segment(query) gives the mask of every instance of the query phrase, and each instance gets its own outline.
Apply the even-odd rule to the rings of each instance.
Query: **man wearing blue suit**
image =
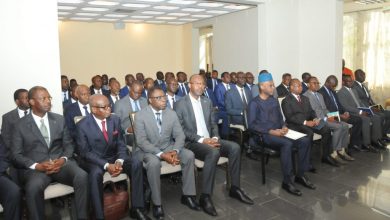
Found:
[[[125,81],[126,85],[121,89],[119,94],[120,96],[120,98],[127,96],[129,94],[130,88],[132,84],[135,80],[134,76],[131,74],[127,74],[125,77]]]
[[[7,170],[9,166],[8,155],[8,151],[0,135],[0,203],[4,208],[4,218],[7,220],[17,220],[21,219],[21,191],[19,187],[11,180],[7,174]]]
[[[76,126],[74,120],[75,116],[85,116],[89,115],[91,111],[89,105],[88,100],[90,96],[90,92],[89,88],[85,85],[78,85],[76,89],[76,94],[78,98],[78,101],[68,106],[68,107],[65,112],[65,121],[71,136],[75,141],[76,137]]]
[[[120,83],[116,80],[111,80],[109,83],[110,91],[110,95],[108,97],[110,104],[112,113],[114,110],[114,106],[117,100],[118,102],[120,98],[119,91],[120,93]]]
[[[88,173],[88,179],[91,197],[96,219],[104,219],[103,206],[103,176],[106,171],[112,176],[117,176],[124,171],[131,178],[131,205],[132,203],[131,217],[139,219],[150,219],[143,214],[144,203],[143,194],[143,169],[142,162],[128,155],[128,151],[121,134],[120,118],[111,114],[111,110],[109,102],[106,96],[97,94],[90,97],[89,102],[92,113],[80,121],[77,125],[77,142],[82,159],[81,165]]]
[[[67,109],[65,108],[72,103],[71,101],[71,97],[69,87],[69,81],[66,75],[61,75],[61,85],[62,89],[61,93],[62,95],[62,99],[63,109]]]
[[[175,95],[178,89],[178,83],[176,79],[174,78],[169,78],[167,82],[167,93],[166,91],[167,98],[166,103],[167,107],[173,109],[174,105],[174,103],[181,99],[183,97],[176,95]]]
[[[147,99],[148,95],[148,90],[152,88],[153,86],[154,88],[154,80],[151,78],[146,78],[143,83],[143,89],[142,94],[141,96],[146,99]]]
[[[204,96],[209,99],[211,100],[212,104],[213,107],[217,109],[217,101],[213,92],[212,89],[211,89],[207,87],[205,87],[205,92],[204,90],[203,96]]]
[[[187,75],[183,72],[178,72],[177,75],[178,86],[177,95],[180,96],[184,96],[188,94],[189,93],[189,89],[187,81]]]
[[[156,74],[156,78],[158,78],[154,81],[154,85],[160,87],[162,89],[163,89],[164,92],[166,92],[166,82],[164,80],[164,76],[163,72],[159,71]]]
[[[222,82],[217,85],[214,91],[215,96],[216,98],[218,109],[219,110],[218,115],[219,115],[218,120],[222,119],[221,132],[220,130],[221,136],[226,139],[229,133],[228,120],[228,119],[225,107],[225,93],[235,84],[230,84],[231,80],[230,75],[228,72],[224,72],[221,76],[222,76]]]
[[[307,72],[306,72],[302,74],[302,91],[301,95],[302,95],[308,90],[308,86],[309,80],[311,76],[311,74]]]
[[[208,78],[207,81],[207,87],[211,89],[214,93],[216,87],[220,82],[221,84],[221,79],[218,79],[218,72],[217,70],[213,70],[211,76],[211,78]]]

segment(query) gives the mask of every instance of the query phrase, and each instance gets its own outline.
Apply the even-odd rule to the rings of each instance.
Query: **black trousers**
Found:
[[[0,203],[3,207],[4,211],[4,219],[7,220],[20,220],[21,218],[21,197],[22,195],[21,190],[7,175],[1,174],[0,175]]]

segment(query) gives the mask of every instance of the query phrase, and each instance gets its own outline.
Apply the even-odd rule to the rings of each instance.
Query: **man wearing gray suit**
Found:
[[[381,143],[378,142],[382,135],[382,121],[380,116],[376,115],[369,116],[367,113],[359,110],[357,107],[364,106],[357,97],[358,97],[356,91],[352,87],[353,81],[350,75],[343,75],[342,80],[344,85],[337,94],[337,96],[343,108],[351,114],[358,116],[362,119],[362,129],[363,143],[362,148],[366,149],[373,152],[379,151],[370,144],[372,143],[377,146]]]
[[[46,88],[38,86],[31,88],[28,94],[29,101],[31,108],[31,113],[19,120],[16,124],[13,131],[11,152],[17,167],[22,167],[19,171],[26,195],[26,202],[29,214],[29,218],[38,220],[45,219],[44,202],[44,190],[53,181],[65,184],[74,187],[77,215],[77,219],[87,219],[87,190],[88,178],[87,173],[80,168],[72,158],[74,149],[73,141],[66,127],[64,118],[60,115],[50,112],[51,106],[51,97]]]
[[[137,138],[137,147],[135,151],[135,156],[145,163],[145,167],[147,172],[148,181],[151,187],[153,206],[153,216],[158,219],[163,219],[164,213],[161,203],[160,169],[161,165],[161,161],[165,161],[173,166],[181,165],[182,171],[182,193],[181,202],[194,210],[201,210],[196,201],[196,196],[194,170],[194,155],[192,151],[184,148],[185,136],[176,113],[171,108],[167,108],[166,101],[167,97],[162,89],[157,86],[149,90],[148,97],[150,105],[144,108],[135,115],[135,134]]]
[[[228,157],[229,161],[229,168],[231,175],[231,179],[232,185],[229,192],[229,196],[237,199],[246,204],[253,204],[253,201],[240,188],[240,148],[238,144],[220,138],[218,132],[218,128],[214,118],[213,109],[212,104],[210,100],[202,96],[206,85],[205,80],[200,74],[191,76],[189,85],[190,93],[177,102],[174,107],[178,116],[186,137],[186,148],[194,152],[196,158],[204,162],[202,186],[203,186],[202,193],[200,197],[200,205],[206,213],[213,216],[218,215],[211,199],[216,170],[216,166],[220,156]]]
[[[344,160],[349,161],[353,161],[354,159],[346,153],[345,149],[349,144],[349,129],[348,124],[342,121],[338,121],[333,117],[328,117],[327,115],[329,112],[326,107],[322,94],[318,93],[319,87],[319,82],[317,78],[312,76],[309,80],[309,87],[307,91],[302,95],[308,97],[313,110],[315,111],[317,117],[325,122],[327,126],[331,129],[332,133],[332,142],[333,152],[330,156],[334,159],[341,164],[345,164]]]
[[[146,98],[142,97],[141,97],[143,89],[143,84],[138,81],[134,81],[131,85],[129,94],[125,96],[115,103],[115,106],[114,113],[120,118],[122,131],[125,134],[133,133],[133,131],[130,122],[129,114],[132,113],[140,111],[142,109],[147,106],[147,102]],[[127,139],[126,141],[128,143],[129,143]]]

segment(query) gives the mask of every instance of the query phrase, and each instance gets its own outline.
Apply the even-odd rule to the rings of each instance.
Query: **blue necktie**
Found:
[[[139,110],[139,108],[137,104],[137,101],[133,101],[134,105],[134,112],[138,112]]]
[[[89,114],[88,110],[86,105],[83,106],[85,112],[85,116],[88,116]]]

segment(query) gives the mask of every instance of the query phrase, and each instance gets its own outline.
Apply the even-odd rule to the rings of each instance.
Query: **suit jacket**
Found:
[[[127,85],[126,85],[120,89],[120,93],[119,94],[120,98],[122,98],[129,95],[129,89]]]
[[[141,150],[145,153],[157,154],[161,152],[165,152],[173,150],[177,150],[180,151],[184,146],[185,140],[185,136],[184,134],[178,118],[175,112],[169,108],[163,109],[161,117],[162,121],[161,130],[161,135],[160,135],[155,116],[151,106],[147,106],[136,114],[135,119],[135,134],[137,138],[137,147],[136,151]]]
[[[302,91],[301,95],[303,95],[308,89],[307,85],[303,82],[301,83],[302,85]]]
[[[177,95],[174,95],[175,101],[175,102],[179,101],[182,97]],[[173,109],[173,106],[171,106],[169,100],[165,101],[168,103],[166,103],[167,105],[166,106],[171,109]]]
[[[215,87],[214,94],[216,98],[217,104],[217,108],[218,106],[219,111],[225,112],[226,111],[225,106],[225,94],[227,91],[227,90],[222,82]],[[235,86],[234,84],[230,83],[230,85],[229,83],[230,89]]]
[[[74,122],[74,117],[78,116],[82,116],[82,114],[80,110],[78,102],[76,102],[70,105],[69,105],[65,112],[65,119],[66,125],[70,133],[71,137],[75,140],[76,136],[76,126]]]
[[[345,111],[338,99],[336,92],[332,91],[334,90],[328,90],[323,85],[318,92],[322,94],[326,107],[330,112],[334,112],[338,111],[342,115]],[[334,100],[328,92],[328,91],[333,95],[334,99]]]
[[[102,95],[105,95],[107,98],[110,94],[110,91],[108,90],[106,90],[102,88],[101,87]],[[95,94],[94,88],[92,87],[90,87],[90,93],[91,95]]]
[[[360,86],[355,80],[352,86],[352,87],[356,92],[357,96],[355,97],[358,98],[363,105],[369,107],[367,106],[375,105],[374,101],[372,99],[368,89],[362,84],[362,86]],[[365,88],[366,92],[367,90],[368,96],[364,90]],[[364,89],[362,87],[363,85]]]
[[[211,89],[207,87],[206,89],[205,87],[205,93],[204,91],[203,95],[211,100],[213,107],[216,107],[217,105],[216,97],[215,96],[212,90],[213,89]],[[207,95],[206,93],[207,90]]]
[[[181,90],[180,83],[176,94],[177,95],[182,97],[188,94],[190,90],[189,89],[188,83],[184,83],[184,86],[187,92],[187,94],[183,91]]]
[[[16,108],[11,111],[3,115],[2,118],[1,135],[2,135],[5,146],[9,149],[11,146],[12,135],[13,131],[12,131],[15,124],[20,118],[19,116],[18,109]]]
[[[81,157],[87,161],[87,162],[96,164],[103,168],[106,163],[113,163],[117,159],[128,159],[128,151],[123,139],[123,135],[121,135],[121,131],[120,120],[118,116],[112,115],[106,119],[106,123],[108,136],[108,143],[105,139],[102,131],[99,127],[95,119],[91,113],[90,115],[84,118],[84,119],[77,123],[77,145],[79,149]]]
[[[312,108],[315,111],[317,118],[323,119],[323,118],[327,117],[327,113],[329,113],[328,109],[327,109],[323,98],[321,94],[317,92],[318,98],[320,99],[317,99],[315,95],[309,90],[304,93],[304,96],[308,97]]]
[[[300,96],[301,100],[300,104],[296,98],[295,98],[293,94],[290,93],[283,99],[282,104],[282,108],[286,121],[287,125],[303,125],[304,121],[307,120],[312,120],[316,118],[316,114],[314,110],[312,108],[309,99],[305,96]]]
[[[121,126],[123,134],[124,133],[126,133],[127,128],[131,126],[130,123],[129,114],[135,111],[132,108],[129,97],[131,96],[127,95],[115,103],[115,109],[114,113],[119,117],[121,121]],[[141,96],[138,100],[141,109],[147,106],[148,104],[146,99],[142,97]]]
[[[180,101],[176,102],[174,108],[176,112],[183,130],[186,137],[186,142],[197,142],[201,137],[197,133],[197,129],[195,116],[191,101],[189,95],[183,97]],[[219,137],[218,131],[218,127],[214,118],[213,108],[210,99],[200,96],[201,103],[206,126],[211,137]]]
[[[283,97],[287,96],[290,92],[285,86],[282,82],[279,86],[278,85],[276,89],[277,91],[278,97]]]
[[[165,81],[164,80],[160,80],[163,82],[160,84],[159,85],[158,80],[155,80],[154,83],[155,86],[161,88],[165,93],[167,89],[166,85],[167,86]]]
[[[56,159],[62,157],[66,157],[69,159],[73,156],[74,148],[74,144],[66,126],[64,117],[55,113],[47,112],[48,116],[50,135],[50,142],[49,147],[47,144],[38,127],[35,122],[31,113],[21,119],[16,123],[13,131],[11,152],[12,152],[13,159],[18,167],[29,169],[31,165],[52,159]]]
[[[114,112],[115,110],[115,103],[112,97],[111,96],[111,92],[110,95],[107,97],[109,101],[111,108],[111,112]],[[119,98],[120,100],[120,96],[119,94]]]
[[[226,111],[229,117],[230,121],[231,124],[235,124],[244,125],[246,124],[244,120],[244,111],[246,114],[246,109],[244,109],[244,106],[242,98],[236,86],[232,86],[232,88],[226,93],[225,98],[225,103]],[[246,96],[247,105],[249,104],[249,100],[251,96],[251,92],[248,88],[244,87],[245,96]]]
[[[145,89],[143,89],[142,94],[141,96],[145,98],[146,99],[148,99]]]
[[[359,100],[358,99],[360,105],[358,106],[353,99],[353,98],[349,91],[343,86],[338,92],[337,95],[339,101],[345,111],[347,111],[352,114],[357,115],[359,114],[359,109],[356,107],[360,107],[362,106]],[[355,95],[355,96],[358,100],[357,96],[356,92],[353,88],[352,91]]]
[[[206,82],[208,88],[210,88],[214,93],[215,89],[216,85],[215,87],[213,84],[212,78],[208,78]],[[223,81],[220,79],[215,79],[217,80],[217,84],[221,83]]]
[[[7,147],[6,147],[4,142],[3,141],[2,136],[0,136],[0,176],[4,175],[6,172],[9,166],[8,153]]]

